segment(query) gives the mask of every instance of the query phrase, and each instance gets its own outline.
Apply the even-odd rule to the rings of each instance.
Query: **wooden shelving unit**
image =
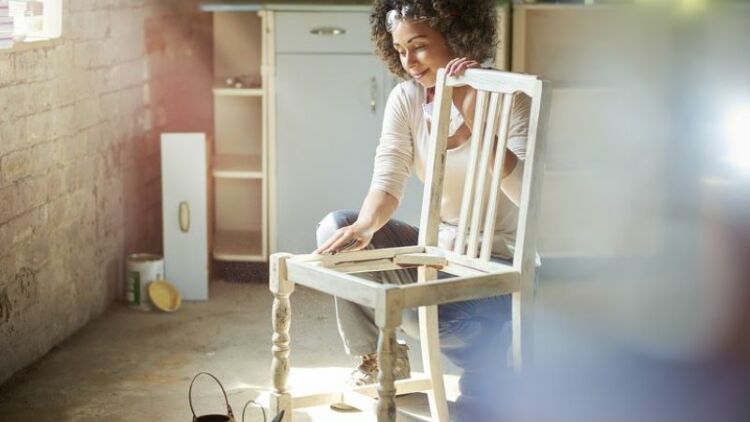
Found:
[[[264,90],[261,88],[238,88],[224,87],[218,86],[213,89],[213,94],[216,96],[251,96],[262,97],[264,94]]]
[[[222,178],[233,179],[264,179],[264,174],[262,164],[262,156],[256,155],[220,154],[214,156],[212,173],[214,177],[218,179]]]
[[[215,132],[212,150],[213,204],[214,211],[212,257],[220,261],[249,262],[265,262],[268,257],[267,199],[268,183],[266,114],[267,110],[267,87],[263,79],[265,30],[263,12],[256,9],[223,11],[203,8],[213,12],[214,42],[214,76],[216,81],[213,90]],[[225,86],[226,80],[231,78],[261,82],[261,86]]]
[[[262,234],[260,231],[224,230],[220,230],[215,232],[213,257],[218,260],[227,261],[254,261],[263,255],[261,250],[262,238]]]

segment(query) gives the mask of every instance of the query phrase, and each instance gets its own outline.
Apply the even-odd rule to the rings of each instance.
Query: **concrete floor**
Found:
[[[218,376],[227,390],[230,402],[239,422],[244,402],[257,397],[269,384],[271,324],[270,317],[272,297],[265,284],[214,282],[211,286],[209,301],[184,303],[181,311],[171,314],[133,310],[120,303],[113,305],[104,316],[96,320],[16,377],[0,390],[0,418],[3,422],[52,421],[98,422],[143,421],[188,421],[192,418],[187,399],[190,380],[197,372],[206,371]],[[339,387],[357,361],[344,353],[337,333],[332,298],[300,287],[292,297],[292,364],[291,385],[297,392]],[[220,390],[205,376],[195,383],[194,402],[197,414],[224,413]],[[331,411],[328,406],[294,411],[295,421],[374,421],[375,417],[361,412],[347,413]],[[398,417],[404,421],[416,420],[414,415],[427,415],[427,404],[425,395],[417,394],[398,399],[404,412]],[[411,342],[412,371],[421,371],[418,345]],[[457,376],[448,375],[449,397],[455,397]],[[258,413],[248,413],[247,422],[262,421]]]

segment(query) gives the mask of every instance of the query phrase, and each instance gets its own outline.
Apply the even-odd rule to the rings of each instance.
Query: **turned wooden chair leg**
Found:
[[[292,422],[292,401],[287,385],[290,366],[289,358],[290,348],[290,339],[289,332],[291,317],[290,295],[294,290],[294,283],[288,280],[286,276],[286,259],[292,256],[291,254],[275,254],[271,256],[270,281],[269,287],[274,296],[272,311],[273,341],[272,351],[273,355],[271,370],[273,385],[273,390],[270,395],[270,411],[273,416],[285,410],[284,422]]]
[[[377,405],[377,422],[396,422],[396,401],[395,375],[394,373],[397,347],[396,336],[396,329],[401,323],[401,315],[402,311],[400,291],[397,287],[391,288],[385,287],[380,293],[376,300],[375,317],[379,329],[378,350],[378,360],[379,372],[377,389],[379,398]]]
[[[378,343],[378,363],[380,369],[378,379],[379,384],[378,389],[379,400],[377,406],[377,418],[379,422],[395,422],[396,414],[396,408],[395,397],[396,393],[394,372],[395,356],[397,345],[395,331],[395,327],[381,327]]]

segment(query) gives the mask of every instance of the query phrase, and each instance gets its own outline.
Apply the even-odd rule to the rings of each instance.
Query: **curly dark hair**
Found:
[[[495,0],[375,0],[370,18],[372,39],[375,45],[377,55],[384,61],[392,73],[405,79],[409,76],[401,65],[398,52],[394,49],[392,35],[386,28],[386,16],[389,11],[395,9],[400,10],[407,5],[418,11],[418,15],[427,17],[430,26],[445,36],[449,47],[456,57],[466,57],[481,62],[494,57],[497,41]]]

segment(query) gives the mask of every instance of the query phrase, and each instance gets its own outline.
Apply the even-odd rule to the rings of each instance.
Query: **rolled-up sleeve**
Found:
[[[524,160],[526,152],[530,109],[530,99],[527,95],[518,93],[514,97],[511,112],[511,119],[508,138],[508,149],[514,153],[520,160]]]
[[[390,93],[385,109],[382,130],[374,161],[373,175],[370,189],[379,190],[389,194],[401,201],[407,180],[411,172],[414,154],[412,133],[409,126],[410,117],[407,97],[401,85],[397,85]]]
[[[502,180],[501,187],[502,191],[517,205],[519,204],[521,191],[524,165],[527,143],[530,106],[530,98],[524,94],[518,94],[514,96],[511,114],[511,118],[507,148],[519,159],[513,171]]]

